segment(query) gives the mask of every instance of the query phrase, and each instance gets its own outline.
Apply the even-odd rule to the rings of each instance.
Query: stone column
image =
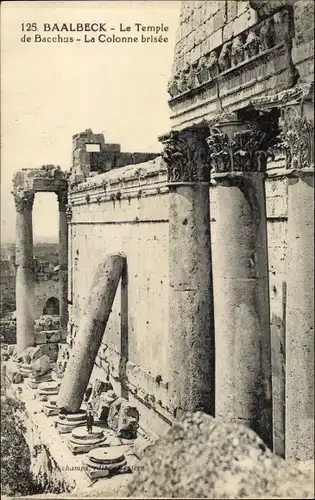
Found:
[[[59,211],[59,303],[60,323],[61,335],[63,340],[65,340],[66,336],[68,317],[68,227],[66,210],[67,204],[67,191],[59,191],[57,192]]]
[[[33,240],[32,211],[34,199],[34,191],[30,189],[16,188],[13,192],[16,209],[16,320],[17,342],[17,352],[21,353],[28,347],[35,345],[34,322],[34,274],[33,251]]]
[[[314,105],[310,102],[296,102],[282,109],[282,142],[286,155],[286,163],[288,179],[288,220],[287,239],[288,243],[287,256],[287,297],[286,320],[286,422],[285,426],[286,458],[296,458],[300,460],[309,460],[314,459]]]
[[[272,429],[271,341],[270,332],[266,212],[264,184],[267,154],[266,149],[266,136],[251,124],[242,122],[233,115],[226,117],[211,130],[208,141],[213,180],[217,185],[217,205],[218,218],[216,222],[217,230],[213,251],[215,295],[216,365],[216,417],[226,417],[234,421],[243,423],[254,429],[270,448],[273,444]]]
[[[86,304],[85,309],[66,370],[61,385],[57,404],[58,408],[64,408],[70,413],[75,413],[79,411],[93,368],[96,356],[100,347],[106,326],[119,282],[125,263],[125,257],[120,254],[109,254],[99,265],[96,270],[91,288],[86,298]]]
[[[201,410],[214,416],[215,347],[214,342],[214,325],[209,208],[209,171],[206,138],[208,133],[208,129],[190,129],[180,133],[174,132],[160,138],[165,147],[163,157],[168,166],[169,192],[169,362],[169,406],[175,417],[188,410],[194,411]]]

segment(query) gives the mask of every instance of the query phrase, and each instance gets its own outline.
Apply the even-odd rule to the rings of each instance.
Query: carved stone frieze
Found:
[[[164,145],[164,149],[162,153],[162,159],[166,162],[168,169],[168,180],[170,183],[185,182],[208,182],[210,178],[210,172],[205,132],[204,129],[191,129],[181,132],[173,131],[159,138],[160,142]]]
[[[56,193],[57,194],[58,204],[59,211],[66,211],[68,196],[68,194],[66,190],[61,190]]]
[[[224,125],[219,123],[211,129],[207,142],[210,153],[209,155],[212,172],[222,173],[235,172],[265,172],[266,168],[268,155],[273,153],[269,150],[270,139],[267,133],[259,129],[250,123],[240,123],[238,128],[237,123],[233,122],[232,125],[234,131],[230,133],[225,132],[225,128],[231,128],[228,124]]]
[[[12,193],[14,197],[15,205],[17,212],[22,212],[26,210],[32,210],[35,196],[35,191],[27,187],[23,188],[17,188],[12,191]]]
[[[302,169],[314,167],[314,121],[301,115],[301,106],[289,106],[282,109],[281,112],[280,126],[281,130],[279,146],[284,153],[286,158],[286,168],[291,169]]]
[[[276,9],[271,8],[267,18],[263,14],[263,19],[255,25],[232,38],[210,52],[201,54],[199,59],[192,64],[187,61],[183,67],[176,66],[175,73],[170,80],[167,89],[172,99],[177,97],[186,92],[192,91],[204,83],[210,81],[226,71],[232,71],[239,66],[245,63],[251,64],[250,61],[261,54],[268,54],[271,49],[282,44],[290,45],[288,40],[294,36],[292,23],[288,9],[280,7],[286,5],[286,1],[281,1]],[[266,2],[263,3],[266,9],[271,2]]]

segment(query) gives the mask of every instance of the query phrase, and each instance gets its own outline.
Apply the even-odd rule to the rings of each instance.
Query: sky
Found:
[[[66,170],[71,168],[72,135],[90,128],[95,133],[103,133],[107,142],[120,143],[122,151],[158,152],[162,149],[156,137],[170,129],[167,84],[171,72],[180,5],[180,1],[92,1],[53,2],[47,1],[12,2],[4,1],[1,5],[1,131],[2,138],[1,157],[1,241],[15,241],[15,211],[12,193],[12,179],[14,172],[22,168],[37,168],[44,164],[55,164]],[[82,33],[75,33],[75,43],[62,43],[34,42],[35,34],[42,37],[59,36],[57,32],[44,32],[44,24],[60,26],[64,23],[106,23],[106,36],[149,36],[151,32],[137,32],[135,23],[140,23],[144,26],[168,26],[168,31],[163,33],[169,40],[165,43],[102,43],[96,39],[100,33],[86,33],[88,38],[95,37],[96,43],[84,41]],[[46,241],[58,238],[58,216],[56,196],[50,193],[36,194],[33,212],[34,238]],[[25,31],[28,27],[27,23],[35,23],[37,31]],[[73,37],[73,33],[59,32],[60,37]],[[23,35],[32,37],[30,42],[22,42]],[[131,32],[119,32],[129,26]]]

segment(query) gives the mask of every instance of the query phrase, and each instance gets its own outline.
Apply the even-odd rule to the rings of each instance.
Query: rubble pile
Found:
[[[130,497],[205,498],[314,498],[314,477],[301,471],[297,466],[293,467],[284,460],[270,451],[254,431],[240,424],[219,422],[202,412],[196,413],[187,413],[170,429],[166,435],[145,451],[141,469],[137,470],[123,495]]]

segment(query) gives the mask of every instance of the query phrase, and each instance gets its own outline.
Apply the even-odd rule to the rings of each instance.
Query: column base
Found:
[[[73,414],[63,415],[59,413],[58,417],[55,420],[55,425],[57,429],[60,434],[66,434],[70,433],[77,427],[86,425],[86,412],[83,410],[81,410],[77,413]]]
[[[90,451],[84,462],[86,472],[89,478],[93,479],[112,476],[122,472],[126,472],[127,461],[124,454],[122,452],[120,447],[112,447],[108,449],[101,448]]]
[[[82,453],[87,453],[96,448],[109,446],[107,437],[103,429],[99,427],[93,426],[91,434],[90,435],[85,427],[81,426],[76,428],[72,431],[67,443],[69,448],[74,455]]]

